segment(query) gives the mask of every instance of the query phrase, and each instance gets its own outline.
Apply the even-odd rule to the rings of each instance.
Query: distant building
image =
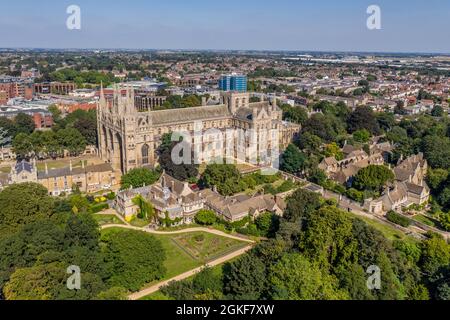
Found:
[[[27,100],[31,100],[33,97],[33,81],[29,79],[18,78],[16,77],[2,76],[4,77],[0,77],[0,104],[5,104],[10,99],[21,97]]]
[[[44,94],[55,94],[68,95],[68,94],[76,89],[76,85],[74,83],[68,82],[63,83],[59,82],[47,82],[45,83],[38,83],[34,84],[34,89],[35,93]]]
[[[224,75],[220,78],[219,83],[219,89],[223,91],[229,91],[246,92],[247,90],[247,76],[243,75],[231,74],[229,75]]]
[[[17,115],[21,113],[26,114],[32,117],[36,128],[37,129],[51,128],[54,124],[52,115],[49,111],[42,109],[38,108],[26,109],[14,108],[16,109],[9,108],[13,110],[0,111],[0,117],[4,117],[13,120]]]

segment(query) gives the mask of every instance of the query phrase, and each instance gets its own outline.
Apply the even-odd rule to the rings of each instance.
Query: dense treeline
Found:
[[[197,275],[193,280],[169,284],[161,292],[169,298],[178,299],[248,299],[253,300],[276,299],[301,300],[326,300],[345,299],[368,300],[395,300],[450,299],[450,245],[437,235],[430,235],[425,241],[403,240],[389,241],[378,231],[357,218],[353,218],[331,204],[320,199],[319,195],[299,189],[289,200],[285,214],[275,235],[270,239],[257,245],[252,251],[235,261],[224,265],[221,274],[208,269]],[[377,266],[381,271],[381,288],[377,290],[369,289],[367,282],[369,275],[366,271],[372,266]]]
[[[125,299],[128,292],[138,290],[145,284],[162,278],[166,271],[164,267],[165,253],[160,242],[152,236],[142,232],[112,230],[100,236],[99,227],[92,215],[81,210],[75,214],[73,208],[79,204],[67,199],[59,199],[48,196],[48,191],[40,185],[31,183],[10,186],[0,193],[0,253],[0,298],[9,299],[23,299],[46,300],[75,299],[79,300],[96,299]],[[66,285],[69,275],[66,271],[69,266],[79,266],[81,273],[81,290],[69,290]]]
[[[54,158],[64,156],[64,150],[75,156],[81,154],[85,149],[87,145],[97,145],[97,123],[95,111],[88,111],[78,110],[62,118],[60,112],[54,107],[50,108],[53,114],[55,124],[50,131],[36,131],[30,130],[19,132],[13,136],[12,144],[15,152],[19,158],[24,158],[30,155],[41,157],[50,157]]]

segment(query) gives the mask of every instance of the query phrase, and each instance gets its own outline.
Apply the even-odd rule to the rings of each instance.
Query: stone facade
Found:
[[[163,174],[157,183],[153,185],[134,189],[125,190],[118,193],[115,205],[116,209],[125,219],[129,221],[139,213],[139,207],[132,201],[139,195],[151,204],[160,218],[168,218],[173,221],[179,221],[175,224],[189,224],[194,222],[195,213],[204,208],[205,200],[201,192],[192,191],[187,182],[181,182],[166,174]]]
[[[258,132],[265,130],[274,130],[277,135],[258,136],[259,141],[265,138],[265,143],[252,144],[249,138],[242,145],[246,148],[254,148],[257,154],[269,151],[276,142],[280,151],[284,150],[301,129],[299,125],[286,122],[282,120],[282,112],[275,102],[271,104],[266,101],[255,103],[250,103],[250,93],[225,92],[221,93],[221,102],[217,105],[196,107],[192,108],[155,111],[150,110],[141,112],[134,106],[135,98],[133,89],[127,89],[125,96],[116,88],[112,99],[106,100],[102,90],[97,110],[100,157],[115,169],[125,173],[135,168],[144,167],[155,167],[158,161],[156,151],[160,145],[164,134],[174,132],[188,132],[193,135],[197,125],[201,124],[202,130],[217,129],[225,135],[226,130],[231,129],[254,130]],[[193,148],[209,149],[211,155],[222,154],[228,146],[212,143],[209,135],[202,135],[201,142],[193,140]],[[233,154],[235,158],[243,159],[241,153],[246,151],[234,146]],[[244,156],[245,162],[250,160],[248,156]],[[205,159],[199,159],[200,163]]]
[[[45,171],[38,171],[36,167],[35,162],[31,163],[22,160],[12,167],[9,179],[8,184],[24,183],[29,182],[39,183],[48,189],[50,195],[57,196],[65,193],[70,194],[73,190],[74,186],[78,187],[81,192],[92,193],[111,188],[120,183],[120,176],[112,170],[112,166],[108,164],[92,165],[84,166],[84,161],[82,167],[73,168],[71,164],[68,168],[54,169],[49,170],[46,164]]]

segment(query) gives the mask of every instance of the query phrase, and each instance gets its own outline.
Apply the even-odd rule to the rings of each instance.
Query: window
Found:
[[[149,163],[149,147],[146,143],[142,148],[142,164],[144,165],[148,165]]]

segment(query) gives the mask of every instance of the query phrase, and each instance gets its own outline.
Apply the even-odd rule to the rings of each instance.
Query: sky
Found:
[[[446,0],[222,0],[72,0],[15,0],[2,3],[0,13],[0,48],[100,48],[135,49],[205,49],[228,50],[288,50],[313,51],[403,52],[450,53],[450,1]],[[66,12],[68,5],[78,5],[81,10],[81,30],[69,30],[66,26],[66,21],[69,16]],[[381,10],[381,30],[368,30],[366,22],[369,16],[366,11],[369,5],[378,5]]]

